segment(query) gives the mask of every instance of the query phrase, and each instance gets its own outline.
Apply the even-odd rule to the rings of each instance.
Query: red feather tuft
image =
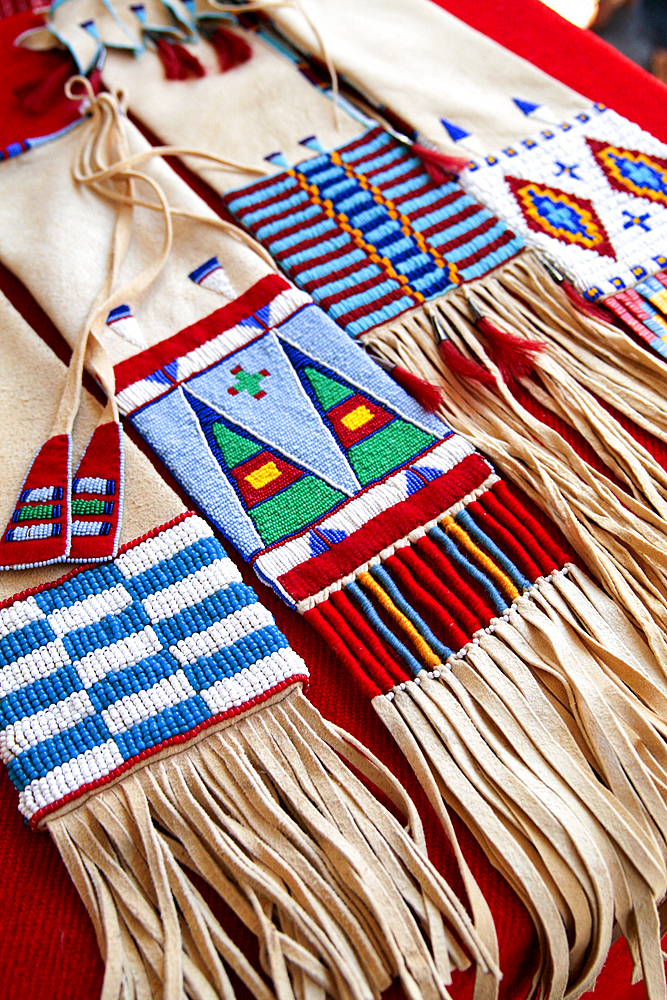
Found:
[[[218,26],[208,39],[216,51],[221,72],[225,73],[248,61],[252,58],[252,48],[241,36],[222,26]]]
[[[419,377],[400,366],[396,366],[391,369],[390,373],[394,380],[428,412],[435,412],[440,406],[442,399],[442,392],[441,388]]]
[[[488,340],[490,347],[490,353],[503,378],[507,382],[518,380],[531,374],[533,370],[535,354],[543,351],[547,345],[543,342],[526,340],[498,328],[485,317],[481,316],[475,320],[478,329]]]
[[[475,381],[494,387],[496,386],[496,378],[489,370],[479,363],[469,359],[459,352],[451,341],[446,338],[439,342],[438,346],[442,356],[449,369],[460,378]]]
[[[611,316],[604,311],[601,307],[585,299],[577,289],[565,278],[560,284],[560,287],[571,303],[577,310],[594,319],[613,324],[613,320]]]
[[[205,77],[205,69],[193,53],[180,44],[172,43],[158,37],[155,41],[158,54],[164,68],[166,78],[170,80],[184,80],[190,77]]]
[[[411,150],[422,162],[427,173],[435,183],[440,184],[451,182],[453,176],[458,176],[470,161],[468,158],[445,154],[425,147],[417,143],[413,143]]]

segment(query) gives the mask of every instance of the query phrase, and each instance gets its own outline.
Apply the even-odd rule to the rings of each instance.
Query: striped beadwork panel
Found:
[[[82,570],[25,598],[15,598],[0,608],[0,753],[20,794],[19,811],[32,822],[78,795],[116,777],[139,760],[174,742],[181,742],[216,722],[242,711],[308,674],[304,663],[290,647],[268,611],[245,583],[204,520],[189,514],[172,525],[126,547],[112,563]]]
[[[342,148],[307,160],[282,173],[226,195],[227,208],[269,251],[284,271],[349,333],[354,337],[465,281],[478,278],[516,254],[523,246],[522,240],[453,181],[445,185],[436,184],[406,147],[376,126]]]
[[[569,553],[561,549],[560,540],[544,529],[499,478],[493,477],[450,509],[447,514],[400,544],[386,549],[335,586],[303,600],[298,608],[332,646],[373,698],[378,688],[391,698],[394,687],[418,676],[422,670],[437,671],[466,655],[471,641],[478,644],[482,632],[493,633],[504,620],[512,620],[514,610],[553,573],[568,573]]]

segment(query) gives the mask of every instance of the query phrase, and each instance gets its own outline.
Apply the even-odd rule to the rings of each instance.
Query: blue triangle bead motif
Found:
[[[523,100],[516,98],[512,98],[513,101],[518,108],[524,115],[529,116],[541,107],[540,104]]]
[[[348,536],[347,532],[341,529],[327,529],[319,528],[319,534],[325,538],[327,542],[334,544],[338,543]]]
[[[448,119],[441,118],[441,122],[451,138],[455,142],[459,142],[471,135],[472,134],[454,123],[447,120]]]
[[[422,489],[425,485],[424,479],[409,467],[405,472],[407,484],[408,495],[412,495]]]
[[[328,547],[324,541],[314,531],[310,531],[308,537],[310,551],[312,556],[315,557],[320,555],[329,550]]]

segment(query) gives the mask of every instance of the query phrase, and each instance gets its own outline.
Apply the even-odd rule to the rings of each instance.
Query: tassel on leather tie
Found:
[[[442,153],[437,150],[428,148],[417,142],[410,143],[413,154],[417,156],[422,163],[429,177],[436,183],[441,184],[449,182],[453,176],[458,176],[461,172],[468,165],[469,161],[466,157],[460,157],[455,155]]]
[[[593,319],[608,323],[613,322],[613,317],[606,311],[594,303],[586,300],[576,288],[554,264],[544,257],[540,257],[541,263],[550,276],[560,287],[574,308]]]
[[[432,313],[429,316],[435,339],[440,353],[449,369],[459,377],[479,382],[492,387],[496,386],[496,379],[492,372],[476,361],[466,358],[455,346],[445,331],[441,318]]]
[[[223,26],[217,26],[211,33],[206,35],[208,41],[215,48],[221,73],[225,73],[238,67],[252,58],[252,48],[241,36]]]
[[[442,401],[442,391],[440,387],[410,372],[401,366],[393,364],[385,359],[369,352],[372,359],[385,371],[413,398],[428,412],[436,412]]]
[[[464,289],[467,304],[476,327],[486,338],[489,344],[489,353],[497,366],[505,382],[517,381],[532,374],[535,355],[546,348],[545,342],[527,340],[500,329],[484,315],[468,290]]]
[[[205,69],[196,57],[183,46],[158,37],[155,41],[157,53],[164,67],[166,78],[170,80],[185,80],[191,77],[200,78],[206,75]]]

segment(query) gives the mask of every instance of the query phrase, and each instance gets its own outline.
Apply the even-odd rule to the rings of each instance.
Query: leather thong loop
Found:
[[[271,173],[266,169],[253,167],[188,148],[165,146],[154,147],[135,154],[130,153],[122,124],[124,96],[121,92],[96,94],[86,77],[76,76],[67,81],[65,92],[70,99],[88,101],[89,122],[72,168],[73,180],[118,206],[108,275],[90,310],[73,353],[54,429],[54,433],[69,433],[79,408],[83,368],[87,355],[108,397],[108,405],[114,420],[118,422],[113,371],[101,338],[106,317],[111,310],[129,298],[136,299],[154,282],[168,260],[173,242],[173,217],[186,218],[212,225],[248,246],[275,272],[276,265],[263,247],[236,226],[216,216],[208,217],[170,205],[166,194],[157,180],[138,168],[155,157],[186,154],[199,157],[228,168],[261,175]],[[160,252],[146,268],[121,287],[116,287],[119,273],[128,251],[132,233],[134,207],[147,208],[160,213],[164,221],[164,238]],[[139,195],[136,189],[140,182],[149,188],[153,198]]]

